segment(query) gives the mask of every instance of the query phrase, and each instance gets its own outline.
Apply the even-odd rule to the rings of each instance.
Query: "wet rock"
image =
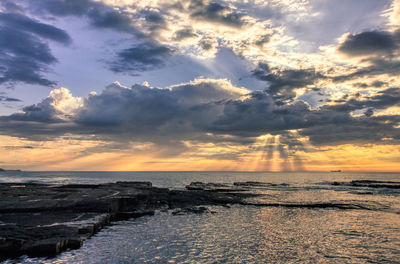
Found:
[[[366,180],[354,180],[349,184],[352,186],[362,187],[377,188],[385,188],[400,189],[400,182],[388,181],[384,181]]]
[[[173,215],[182,215],[194,213],[195,214],[212,213],[216,213],[212,211],[211,211],[207,208],[203,206],[198,206],[196,207],[189,207],[176,209],[173,211],[172,212]]]
[[[225,184],[215,183],[214,183],[193,182],[186,186],[187,191],[188,190],[195,190],[208,191],[225,192],[229,192],[246,191],[246,190],[237,186],[233,186]]]
[[[117,184],[117,185],[126,187],[143,188],[150,188],[152,187],[152,183],[151,182],[147,182],[131,181],[119,181],[115,183]]]
[[[234,185],[237,186],[252,186],[250,187],[259,186],[270,186],[273,184],[271,183],[263,182],[251,181],[248,181],[244,182],[234,182]]]
[[[0,260],[24,255],[33,256],[53,256],[68,248],[79,248],[84,241],[112,222],[154,214],[157,209],[173,209],[186,208],[176,212],[176,214],[209,212],[203,205],[225,205],[238,203],[253,195],[244,193],[233,193],[223,192],[233,187],[220,184],[207,184],[195,191],[187,190],[171,190],[164,188],[154,188],[150,182],[119,182],[98,185],[84,184],[52,185],[27,183],[23,184],[17,183],[11,183],[0,184]],[[195,184],[191,186],[200,186],[200,184]]]
[[[367,180],[354,180],[350,182],[332,182],[331,185],[338,186],[345,186],[360,187],[379,188],[381,188],[400,189],[400,182],[390,181]]]
[[[234,186],[249,187],[264,187],[283,186],[287,186],[290,184],[281,183],[283,184],[276,184],[265,182],[249,181],[245,181],[247,182],[236,182],[235,181]]]

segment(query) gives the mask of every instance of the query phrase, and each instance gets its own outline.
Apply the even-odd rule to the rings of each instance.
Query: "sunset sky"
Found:
[[[340,169],[346,171],[400,171],[400,0],[229,0],[223,1],[185,0],[0,0],[0,167],[8,169],[39,170],[102,170],[125,171],[208,170],[327,171]]]

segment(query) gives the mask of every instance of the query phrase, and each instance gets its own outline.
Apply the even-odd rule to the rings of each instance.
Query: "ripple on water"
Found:
[[[83,248],[65,252],[53,259],[24,259],[29,263],[263,263],[267,262],[278,263],[296,262],[301,263],[364,263],[368,262],[385,263],[396,263],[400,254],[400,215],[376,211],[351,210],[288,208],[275,207],[261,208],[249,206],[233,206],[232,208],[212,207],[217,214],[203,214],[173,215],[167,212],[159,213],[153,216],[120,222],[108,227],[84,243]]]
[[[187,263],[356,263],[399,263],[400,249],[400,210],[399,190],[394,189],[339,185],[332,185],[331,175],[306,174],[303,179],[293,174],[277,175],[252,174],[227,176],[223,174],[208,173],[204,174],[162,174],[158,175],[144,174],[132,178],[132,174],[115,174],[115,180],[142,180],[141,177],[166,187],[181,187],[191,181],[197,180],[223,182],[245,181],[252,180],[278,183],[288,182],[290,186],[267,186],[256,191],[267,195],[257,198],[256,202],[276,203],[341,203],[363,205],[372,210],[344,210],[338,209],[235,206],[231,208],[215,207],[208,208],[216,213],[173,215],[169,212],[161,212],[133,220],[118,222],[106,228],[84,243],[80,249],[67,251],[52,259],[24,258],[16,260],[25,263]],[[76,178],[80,184],[92,180],[95,176],[84,174],[84,178],[77,174],[59,173],[58,177]],[[368,176],[359,175],[355,179],[373,178],[396,179],[397,175],[378,175]],[[335,181],[348,181],[354,179],[355,175],[335,175]],[[98,181],[110,181],[109,174],[96,176]]]

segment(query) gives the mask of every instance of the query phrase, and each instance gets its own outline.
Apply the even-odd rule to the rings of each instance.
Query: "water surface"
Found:
[[[49,259],[24,257],[10,262],[37,263],[400,263],[400,190],[395,188],[375,188],[345,184],[331,184],[335,182],[347,183],[353,180],[369,180],[400,181],[400,175],[395,173],[262,173],[237,172],[8,172],[0,174],[0,181],[63,183],[95,183],[112,182],[120,180],[145,180],[153,182],[155,186],[181,188],[193,181],[228,183],[248,181],[256,181],[274,183],[266,186],[251,188],[252,192],[264,194],[251,202],[262,203],[303,204],[323,203],[330,204],[340,203],[361,206],[359,210],[345,210],[337,208],[301,208],[244,206],[237,205],[227,208],[217,206],[208,208],[215,213],[174,215],[167,211],[159,211],[154,215],[116,223],[106,228],[84,243],[80,249],[67,251],[54,258]]]

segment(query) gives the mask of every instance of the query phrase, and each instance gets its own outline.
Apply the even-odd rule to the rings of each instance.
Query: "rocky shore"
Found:
[[[289,186],[285,184],[276,184],[260,182],[237,182],[229,185],[225,184],[194,182],[187,186],[185,190],[175,190],[153,187],[150,182],[118,182],[114,183],[92,185],[88,184],[53,185],[47,184],[21,183],[0,183],[0,260],[26,255],[33,257],[48,257],[53,256],[67,249],[78,249],[84,241],[113,221],[125,220],[146,215],[153,215],[156,210],[170,210],[172,215],[179,215],[191,213],[214,213],[206,207],[210,205],[229,206],[235,204],[250,206],[316,209],[351,210],[387,210],[384,206],[358,201],[339,202],[341,201],[287,202],[280,199],[265,199],[269,195],[256,191],[261,189],[266,190],[271,188],[275,189]],[[361,181],[342,182],[332,182],[333,186],[354,186],[371,189],[377,188],[382,189],[397,188],[400,183],[396,182]],[[262,195],[264,199],[247,199]]]
[[[0,260],[17,257],[22,255],[35,256],[53,256],[68,248],[75,249],[80,247],[84,241],[113,221],[121,220],[154,214],[155,210],[173,210],[173,214],[210,212],[203,206],[210,205],[220,205],[225,206],[229,204],[242,203],[245,198],[255,195],[243,192],[237,187],[228,188],[223,186],[202,185],[198,183],[188,186],[187,190],[173,190],[153,187],[150,182],[118,182],[109,184],[91,185],[72,184],[68,185],[24,184],[16,184],[6,183],[0,184]]]

